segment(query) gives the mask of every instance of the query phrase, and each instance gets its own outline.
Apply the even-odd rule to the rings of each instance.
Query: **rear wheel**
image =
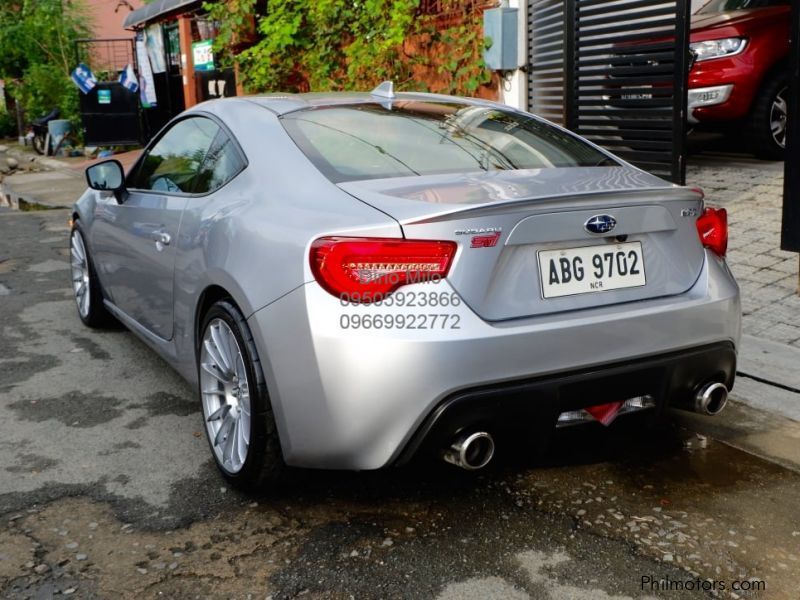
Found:
[[[776,75],[767,81],[756,100],[750,119],[749,130],[749,138],[756,156],[770,160],[783,160],[785,152],[788,109],[787,103],[788,97],[788,82],[785,75]]]
[[[38,154],[42,155],[46,155],[46,136],[38,134],[33,136],[32,144],[34,149]]]
[[[253,338],[245,319],[237,307],[226,299],[215,303],[208,311],[203,320],[198,358],[198,368],[203,418],[208,441],[217,466],[225,478],[234,486],[245,489],[256,489],[276,484],[284,473],[284,464],[272,411],[260,362]]]

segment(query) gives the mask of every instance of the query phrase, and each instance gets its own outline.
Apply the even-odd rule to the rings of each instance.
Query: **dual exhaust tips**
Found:
[[[495,450],[495,443],[492,435],[484,431],[475,431],[460,434],[442,453],[442,457],[446,462],[467,470],[478,470],[487,466],[494,456]],[[728,395],[728,389],[723,383],[711,382],[703,385],[696,393],[690,407],[694,412],[710,416],[719,414],[727,405]]]

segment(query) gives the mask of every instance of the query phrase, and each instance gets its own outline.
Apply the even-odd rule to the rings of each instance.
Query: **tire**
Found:
[[[45,149],[46,141],[46,137],[39,134],[35,134],[33,138],[32,143],[34,149],[38,154],[42,155],[46,155],[46,147]]]
[[[766,80],[755,101],[748,126],[748,139],[757,158],[768,160],[783,160],[785,156],[786,124],[787,108],[788,80],[785,74],[779,73]]]
[[[261,490],[276,486],[283,480],[286,470],[273,413],[253,336],[241,311],[229,300],[220,300],[211,306],[202,319],[197,352],[198,379],[204,426],[208,443],[218,469],[231,485],[244,490]]]
[[[76,219],[70,233],[70,249],[71,283],[79,317],[85,326],[92,328],[106,328],[118,326],[118,322],[108,311],[103,303],[103,296],[101,287],[79,223]]]

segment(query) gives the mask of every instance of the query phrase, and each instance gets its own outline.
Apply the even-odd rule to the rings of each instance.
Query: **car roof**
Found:
[[[497,107],[502,105],[487,100],[418,92],[397,92],[394,98],[388,98],[364,92],[317,92],[315,93],[289,94],[270,94],[239,97],[240,100],[246,100],[263,107],[279,115],[312,108],[336,106],[379,103],[383,104],[402,101],[416,101],[450,103],[469,105],[479,105]],[[504,109],[513,110],[512,108],[503,105]],[[226,98],[214,102],[226,102]]]

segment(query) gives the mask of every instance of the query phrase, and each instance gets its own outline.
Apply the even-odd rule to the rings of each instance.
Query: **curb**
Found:
[[[22,163],[36,163],[50,170],[54,170],[80,178],[82,176],[69,166],[56,159],[27,152],[22,152],[15,148],[9,148],[6,153],[9,156],[15,158]]]
[[[8,183],[7,178],[12,175],[25,173],[25,169],[18,169],[0,177],[0,207],[7,207],[13,210],[27,211],[64,209],[68,207],[34,197],[27,194],[23,196],[15,191],[13,185]],[[50,157],[41,156],[11,147],[6,147],[5,156],[14,158],[21,164],[35,164],[43,168],[44,172],[53,171],[78,179],[82,179],[81,174],[62,162]]]

